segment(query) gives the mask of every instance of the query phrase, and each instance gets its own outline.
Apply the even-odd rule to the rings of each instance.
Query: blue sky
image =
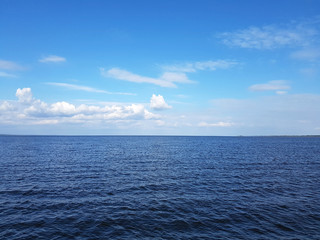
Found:
[[[33,1],[1,0],[0,8],[0,134],[154,134],[177,135],[245,135],[320,134],[320,2],[315,0],[296,1],[292,0],[274,1],[139,1],[71,1]]]

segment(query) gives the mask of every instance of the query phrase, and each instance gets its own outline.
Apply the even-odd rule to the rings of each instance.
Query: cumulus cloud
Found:
[[[66,59],[63,57],[54,55],[51,55],[44,57],[40,59],[39,58],[39,62],[46,63],[51,63],[49,62],[55,63],[62,62],[66,62]]]
[[[0,108],[0,113],[1,111],[5,112],[10,110],[14,110],[15,109],[13,105],[7,101],[5,101],[1,103]]]
[[[153,94],[150,101],[150,107],[155,110],[160,110],[169,109],[173,107],[171,106],[170,106],[165,102],[164,97],[159,94],[158,96],[154,94]]]
[[[62,101],[63,102],[59,102],[52,104],[48,112],[49,112],[53,115],[74,115],[76,112],[76,107],[72,104]]]
[[[24,88],[22,89],[18,88],[16,92],[16,95],[20,103],[21,102],[26,103],[30,103],[33,99],[32,95],[31,88]]]
[[[85,91],[87,92],[102,93],[109,94],[126,95],[135,95],[137,94],[129,93],[115,92],[111,92],[103,90],[90,87],[86,86],[79,85],[66,83],[51,82],[47,82],[46,84],[55,86],[62,87],[73,90]]]
[[[287,93],[286,92],[281,90],[286,90],[290,89],[290,87],[287,83],[287,81],[281,80],[276,80],[274,81],[269,81],[268,83],[260,84],[256,84],[249,87],[249,90],[254,91],[276,91],[276,93],[281,94]]]
[[[80,123],[84,123],[89,121],[94,122],[103,122],[115,120],[140,120],[159,119],[160,116],[147,110],[143,104],[119,105],[106,105],[102,106],[98,105],[88,105],[82,104],[78,106],[64,101],[57,102],[50,104],[41,101],[41,100],[33,98],[32,92],[30,88],[18,88],[16,94],[18,101],[0,101],[0,123],[22,124],[22,120],[24,124],[42,124],[62,123],[66,122],[70,123],[75,122]]]

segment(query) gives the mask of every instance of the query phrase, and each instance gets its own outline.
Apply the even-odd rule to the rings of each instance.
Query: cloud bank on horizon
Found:
[[[32,92],[30,88],[18,88],[16,91],[17,100],[10,100],[0,101],[0,124],[14,126],[24,125],[32,129],[38,126],[59,126],[66,131],[63,126],[69,123],[68,128],[72,127],[77,129],[83,125],[89,128],[107,129],[116,127],[120,127],[130,133],[134,127],[147,127],[154,131],[158,131],[167,128],[171,131],[180,131],[186,127],[196,129],[203,134],[211,129],[224,129],[229,128],[230,136],[233,131],[245,130],[253,136],[256,125],[258,121],[260,127],[264,129],[266,134],[270,133],[275,125],[283,130],[282,134],[287,134],[287,131],[294,129],[302,133],[305,131],[318,130],[318,120],[320,116],[320,111],[318,107],[320,103],[320,95],[281,95],[251,100],[223,99],[216,99],[211,101],[212,108],[206,113],[199,113],[195,116],[191,114],[179,116],[155,113],[150,110],[160,111],[169,110],[173,107],[168,105],[162,96],[153,94],[149,103],[140,104],[134,103],[129,105],[121,104],[81,104],[77,106],[74,104],[63,101],[56,102],[49,104],[33,97]],[[290,121],[286,119],[290,115]]]
[[[1,4],[0,26],[3,30],[3,36],[0,40],[0,45],[7,47],[0,54],[0,133],[18,134],[137,134],[212,135],[271,135],[320,134],[320,25],[320,3],[313,0],[307,3],[303,1],[287,2],[268,1],[263,8],[256,2],[234,2],[236,13],[224,15],[222,9],[226,10],[231,7],[225,2],[216,3],[206,0],[200,5],[195,0],[179,6],[169,1],[145,3],[141,9],[129,0],[113,4],[98,2],[94,5],[72,1],[66,3],[54,2],[44,2],[37,4],[35,14],[29,14],[31,6],[24,2]],[[168,13],[176,7],[181,9],[174,15]],[[61,9],[60,18],[56,20],[56,9]],[[14,9],[18,13],[15,18],[9,13]],[[255,19],[249,12],[255,12]],[[75,21],[80,28],[74,28]],[[278,11],[274,11],[276,4]]]
[[[6,122],[13,124],[47,124],[55,123],[72,122],[76,123],[88,121],[102,121],[115,120],[138,119],[142,119],[147,120],[160,118],[160,115],[154,114],[147,110],[143,104],[132,104],[128,106],[118,105],[104,106],[90,105],[82,104],[78,106],[64,101],[48,104],[38,99],[34,98],[30,88],[18,88],[16,92],[17,101],[3,101],[0,105],[0,114],[4,118],[0,120]],[[157,96],[163,100],[159,106],[161,109],[162,105],[167,105],[161,95]]]

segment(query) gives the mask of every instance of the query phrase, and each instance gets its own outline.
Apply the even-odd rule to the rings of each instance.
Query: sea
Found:
[[[123,239],[312,239],[320,239],[320,137],[204,137],[182,136],[4,136],[0,137],[0,239]]]

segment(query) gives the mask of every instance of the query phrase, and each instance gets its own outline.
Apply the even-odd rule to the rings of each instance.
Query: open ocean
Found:
[[[320,137],[177,137],[155,136],[98,136],[88,137],[36,136],[0,136],[0,239],[175,239],[320,239]]]

